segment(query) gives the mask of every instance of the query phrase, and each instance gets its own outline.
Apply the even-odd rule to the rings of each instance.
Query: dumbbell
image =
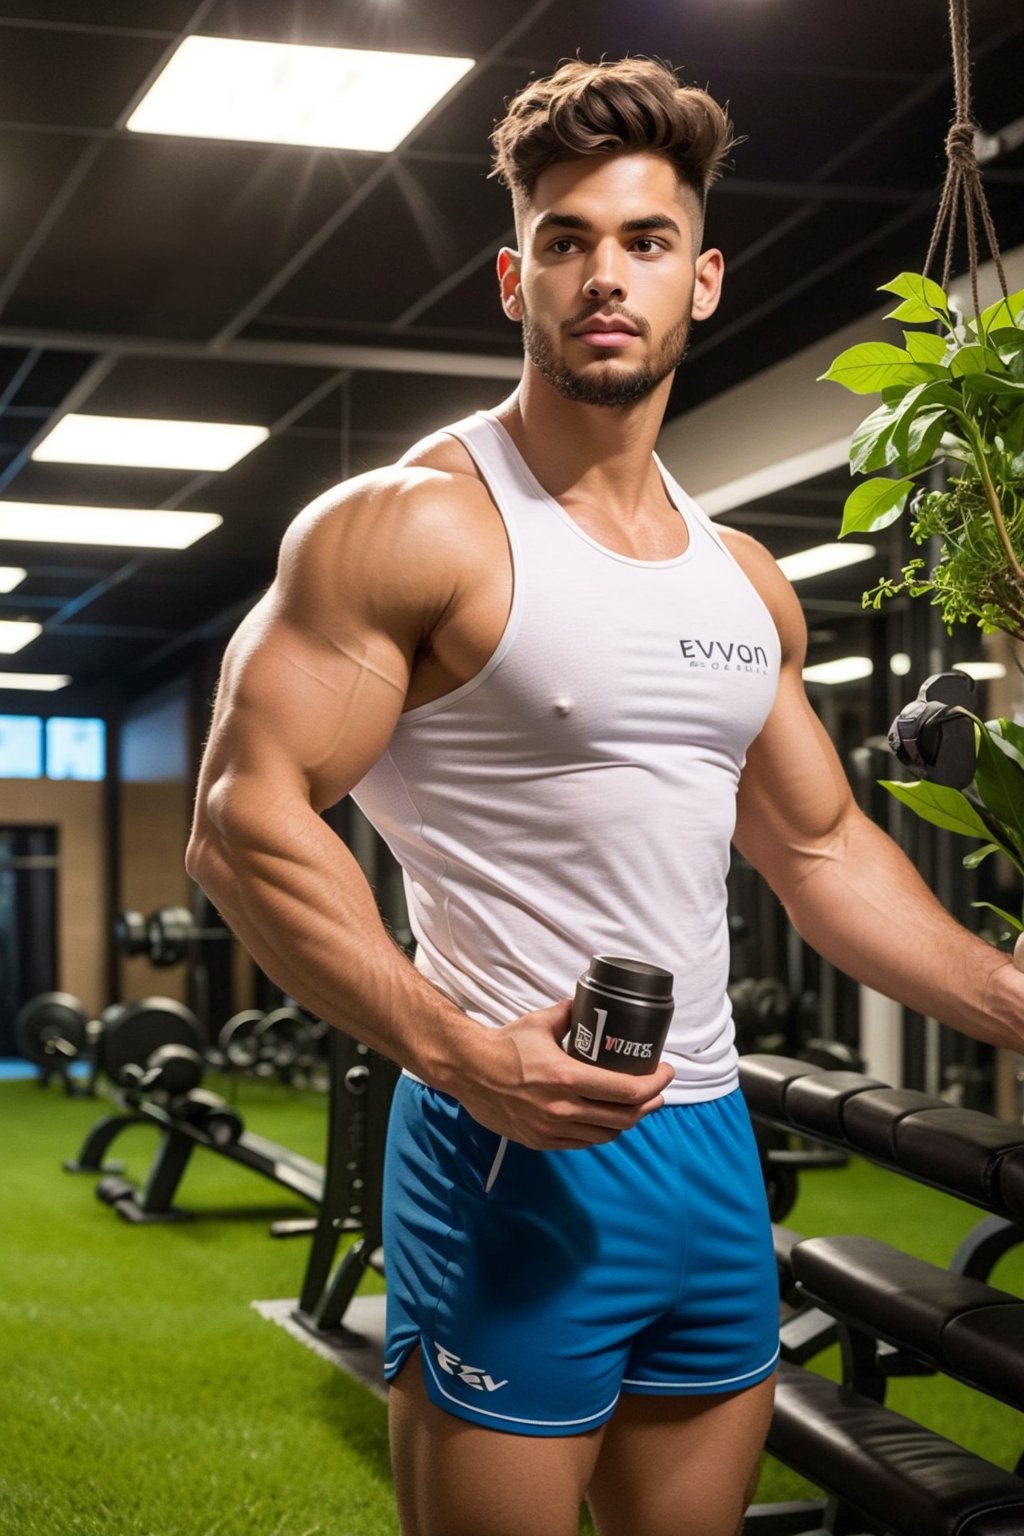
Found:
[[[221,1097],[202,1089],[194,1089],[172,1103],[171,1110],[175,1117],[184,1120],[206,1134],[215,1146],[222,1147],[235,1144],[243,1134],[244,1124],[238,1112]]]
[[[793,999],[786,985],[776,977],[744,978],[729,985],[728,992],[733,1011],[738,1047],[741,1053],[760,1052],[782,1052],[786,1046],[787,1029],[793,1010]]]
[[[197,1088],[203,1077],[203,1061],[198,1052],[186,1045],[166,1044],[159,1047],[148,1056],[144,1063],[128,1062],[121,1069],[118,1080],[120,1085],[133,1096],[159,1091],[173,1097],[184,1095]]]
[[[117,913],[114,926],[115,942],[122,953],[131,956],[147,954],[151,962],[161,968],[171,966],[186,958],[193,943],[204,940],[225,940],[231,936],[226,927],[200,928],[187,908],[180,906],[167,906],[156,909],[145,918],[138,910],[124,909]]]

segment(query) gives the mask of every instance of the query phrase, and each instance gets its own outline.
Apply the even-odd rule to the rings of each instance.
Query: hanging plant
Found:
[[[1000,300],[970,321],[958,316],[944,288],[926,276],[904,272],[881,289],[903,300],[886,318],[928,329],[904,330],[904,348],[883,342],[862,343],[843,352],[822,376],[858,394],[880,393],[882,403],[855,429],[850,450],[851,472],[892,471],[861,482],[845,502],[841,535],[880,531],[909,510],[911,537],[919,546],[937,538],[940,552],[934,565],[919,557],[908,561],[898,579],[886,578],[863,599],[874,608],[896,594],[932,597],[948,629],[972,619],[986,632],[1002,630],[1024,641],[1024,291]],[[936,470],[942,470],[944,484],[935,487]]]
[[[955,88],[955,120],[946,140],[947,173],[923,274],[904,272],[881,288],[901,301],[887,318],[905,325],[903,348],[882,341],[848,348],[821,377],[860,394],[880,394],[880,403],[854,432],[850,450],[851,472],[872,475],[858,485],[845,503],[841,535],[880,531],[908,512],[912,541],[938,554],[911,558],[897,578],[886,578],[864,596],[865,606],[879,607],[886,598],[902,594],[937,605],[948,631],[965,622],[1024,641],[1024,290],[1010,296],[975,153],[977,127],[971,111],[967,0],[949,0]],[[981,844],[962,860],[971,869],[999,850],[1024,877],[1024,729],[1008,719],[983,722],[960,701],[928,705],[930,683],[938,699],[952,700],[948,674],[925,683],[918,700],[895,722],[889,739],[903,762],[912,762],[922,776],[917,782],[882,781],[884,787],[923,819]],[[907,756],[900,726],[915,710],[933,709],[932,729],[972,730],[974,753],[965,773],[943,782],[943,752]],[[958,313],[949,292],[957,217],[962,207],[967,236],[973,317]],[[1003,296],[983,311],[978,300],[977,220],[981,219]],[[928,275],[943,231],[947,240],[941,284]],[[988,903],[1012,933],[1024,931],[1020,919]],[[1024,970],[1024,938],[1015,952],[1015,962]]]

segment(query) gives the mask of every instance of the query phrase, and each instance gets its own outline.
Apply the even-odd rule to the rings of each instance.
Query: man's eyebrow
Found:
[[[624,221],[619,227],[622,233],[642,233],[653,230],[670,230],[681,237],[681,231],[677,222],[667,215],[659,214],[652,214]],[[554,211],[543,215],[537,223],[534,232],[538,234],[546,229],[554,227],[582,232],[591,232],[594,227],[590,221],[579,215]]]
[[[650,230],[670,230],[681,236],[681,229],[675,220],[666,215],[650,215],[626,221],[620,226],[624,233],[640,233]]]

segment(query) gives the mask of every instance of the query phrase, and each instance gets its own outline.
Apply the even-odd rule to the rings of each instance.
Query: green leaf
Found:
[[[904,782],[881,780],[880,784],[898,800],[910,807],[921,818],[939,827],[962,835],[981,839],[987,843],[991,840],[991,833],[974,808],[960,791],[925,781]]]
[[[949,365],[950,372],[954,377],[990,373],[1002,376],[1006,374],[1006,368],[998,354],[990,348],[977,344],[969,344],[958,348],[950,360]]]
[[[943,362],[947,346],[947,339],[935,332],[905,331],[904,336],[908,353],[915,362],[945,366]]]
[[[1004,718],[1000,718],[985,723],[987,731],[997,747],[1017,762],[1024,771],[1024,729],[1014,721]]]
[[[1001,851],[999,845],[995,843],[990,843],[963,856],[962,865],[965,869],[971,870],[975,869],[990,855]]]
[[[903,314],[899,317],[912,322],[918,320],[925,322],[936,318],[948,319],[949,307],[947,296],[939,284],[920,274],[904,272],[888,283],[881,286],[878,291],[890,293],[913,302],[922,313],[913,315]]]
[[[1015,453],[1024,447],[1024,405],[1020,405],[1001,425],[1001,435],[1008,451]]]
[[[963,377],[963,390],[967,393],[984,396],[1017,396],[1024,397],[1024,382],[1017,382],[1005,377],[995,377],[987,373],[969,373]]]
[[[898,407],[894,408],[897,420],[890,435],[894,453],[887,462],[892,462],[902,456],[908,445],[910,428],[918,413],[938,406],[944,409],[959,407],[960,398],[955,389],[942,380],[933,380],[916,386],[907,393]]]
[[[839,383],[852,392],[860,394],[874,393],[886,387],[901,384],[913,385],[941,376],[944,371],[935,366],[915,363],[908,352],[891,344],[870,342],[858,344],[839,355],[820,379]]]
[[[888,526],[899,517],[914,486],[911,480],[903,479],[875,478],[864,482],[853,491],[845,503],[840,538],[854,532],[876,531]]]
[[[988,332],[995,326],[1016,326],[1017,316],[1024,307],[1024,289],[1005,299],[1001,298],[983,311],[977,323],[983,331]]]
[[[1024,923],[1019,919],[993,903],[986,901],[971,902],[972,907],[978,909],[986,909],[992,911],[1010,925],[1011,929],[1018,932],[1024,931]]]
[[[851,473],[868,472],[882,468],[892,461],[890,443],[891,431],[900,418],[895,408],[882,403],[856,429],[851,439],[850,452]]]
[[[943,437],[945,425],[945,413],[941,408],[933,412],[923,412],[915,416],[911,424],[904,454],[904,463],[908,469],[915,471],[930,463]]]
[[[1024,350],[1024,329],[1013,327],[1006,327],[990,331],[987,335],[987,345],[997,350],[1005,361]]]
[[[1012,758],[997,747],[987,729],[980,727],[976,732],[978,756],[974,783],[979,797],[987,810],[997,818],[1015,845],[1019,858],[1024,841],[1024,771]]]

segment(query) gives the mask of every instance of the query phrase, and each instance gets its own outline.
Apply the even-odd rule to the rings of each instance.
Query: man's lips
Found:
[[[589,321],[571,332],[575,338],[591,346],[609,348],[624,347],[637,338],[638,332],[620,322],[602,325],[594,321]]]

